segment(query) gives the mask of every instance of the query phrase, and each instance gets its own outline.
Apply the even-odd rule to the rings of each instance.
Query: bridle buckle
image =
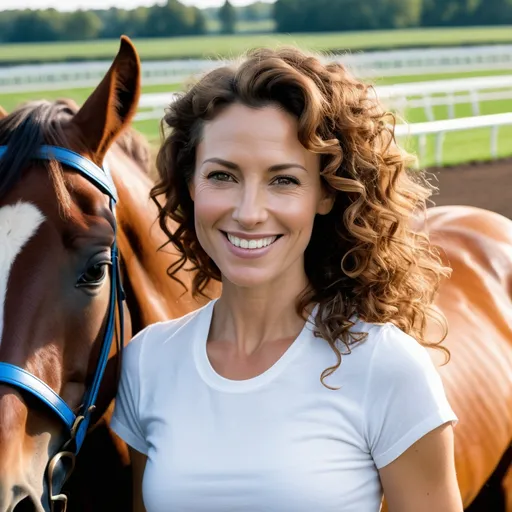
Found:
[[[66,512],[68,503],[68,499],[66,495],[61,493],[55,495],[53,490],[54,486],[53,477],[54,479],[54,472],[57,465],[63,458],[68,458],[71,462],[71,466],[64,477],[63,484],[68,476],[73,472],[76,458],[74,453],[70,451],[60,451],[50,460],[48,467],[48,486],[51,508],[51,512],[57,512],[54,505],[58,502],[62,503],[62,508],[60,512]]]
[[[62,494],[59,494],[54,496],[50,496],[51,510],[51,512],[57,512],[55,509],[55,503],[60,502],[62,503],[61,510],[60,512],[66,512],[67,510],[67,503],[68,503],[66,495],[61,493]]]

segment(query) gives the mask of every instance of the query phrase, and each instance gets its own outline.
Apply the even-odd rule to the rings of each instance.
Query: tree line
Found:
[[[512,0],[277,0],[272,4],[259,1],[243,7],[235,7],[227,0],[222,7],[203,9],[184,5],[178,0],[167,0],[166,4],[128,10],[115,8],[103,10],[81,10],[73,12],[61,12],[53,9],[39,10],[13,10],[0,12],[0,42],[27,42],[84,40],[116,38],[123,34],[142,38],[199,35],[210,32],[210,23],[215,20],[218,32],[227,34],[237,32],[237,23],[273,19],[277,32],[314,32],[387,29],[400,28],[512,24]]]
[[[493,25],[512,24],[512,0],[314,0],[277,0],[274,6],[274,14],[277,32],[312,32],[335,31],[390,29],[399,28]]]
[[[0,42],[8,43],[23,42],[69,41],[117,38],[123,33],[131,37],[150,38],[195,35],[201,35],[209,32],[208,23],[213,20],[220,22],[220,32],[231,33],[235,31],[237,20],[253,20],[261,18],[261,11],[267,16],[273,11],[269,4],[257,2],[249,6],[236,8],[227,0],[221,9],[201,9],[191,6],[186,6],[177,0],[168,0],[164,5],[156,4],[150,7],[141,7],[129,10],[116,8],[101,10],[79,10],[72,12],[62,12],[54,9],[34,10],[12,10],[0,12]]]

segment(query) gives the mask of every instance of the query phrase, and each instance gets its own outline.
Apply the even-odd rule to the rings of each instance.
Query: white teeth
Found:
[[[256,249],[268,246],[274,242],[277,238],[277,236],[270,237],[259,239],[253,239],[249,240],[236,237],[227,233],[228,240],[236,247],[240,247],[246,249]]]

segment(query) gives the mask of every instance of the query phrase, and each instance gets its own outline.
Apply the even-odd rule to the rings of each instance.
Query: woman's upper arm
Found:
[[[133,497],[133,512],[146,512],[142,496],[142,481],[147,460],[147,456],[129,446],[129,450],[132,466]]]
[[[417,441],[400,456],[392,462],[379,470],[385,498],[389,512],[430,512],[434,510],[438,512],[463,512],[463,506],[456,476],[454,456],[454,438],[452,425],[448,423],[433,430]]]

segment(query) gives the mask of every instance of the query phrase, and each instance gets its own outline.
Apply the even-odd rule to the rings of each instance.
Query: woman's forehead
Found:
[[[263,154],[270,159],[292,158],[299,161],[303,164],[310,160],[315,162],[316,156],[304,148],[298,138],[298,123],[296,119],[286,112],[273,106],[256,109],[237,104],[229,107],[213,120],[205,124],[201,141],[198,147],[198,155],[203,159],[215,157],[220,158],[246,158],[256,154]]]
[[[266,138],[270,140],[274,140],[297,139],[298,127],[298,123],[297,119],[285,111],[273,105],[270,105],[259,108],[248,107],[244,105],[236,103],[227,107],[212,120],[205,123],[204,130],[204,136],[213,137],[228,137],[232,138],[249,136]]]

